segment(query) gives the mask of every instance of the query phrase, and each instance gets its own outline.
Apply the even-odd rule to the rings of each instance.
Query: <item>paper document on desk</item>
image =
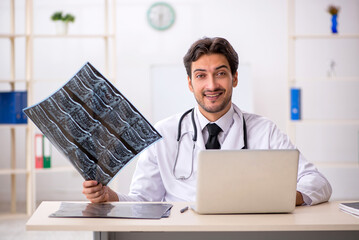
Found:
[[[48,217],[65,217],[88,218],[125,218],[148,219],[159,219],[164,217],[168,217],[171,209],[173,205],[166,203],[125,203],[121,202],[105,203],[80,203],[62,202],[59,209]]]
[[[86,63],[66,84],[48,98],[33,106],[24,109],[25,113],[60,152],[66,156],[85,180],[95,180],[105,185],[131,160],[139,153],[153,143],[162,137],[154,128],[128,100],[103,76],[89,63]]]
[[[352,215],[356,217],[359,217],[359,202],[351,202],[349,203],[340,203],[339,206],[340,210],[341,210]]]

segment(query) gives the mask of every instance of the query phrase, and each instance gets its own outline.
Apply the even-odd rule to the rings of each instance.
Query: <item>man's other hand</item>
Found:
[[[299,206],[303,204],[304,202],[302,194],[298,191],[296,193],[296,205]]]

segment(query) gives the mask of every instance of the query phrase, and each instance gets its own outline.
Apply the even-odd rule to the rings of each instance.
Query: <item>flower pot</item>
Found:
[[[60,21],[55,21],[56,31],[57,34],[60,35],[66,35],[68,32],[68,22]]]

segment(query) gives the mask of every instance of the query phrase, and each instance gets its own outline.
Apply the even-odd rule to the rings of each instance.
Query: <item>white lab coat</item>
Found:
[[[155,126],[163,138],[144,151],[139,158],[135,172],[132,181],[129,195],[118,194],[120,201],[166,201],[170,202],[181,201],[187,201],[194,202],[196,194],[197,161],[196,157],[200,150],[205,150],[205,145],[201,130],[197,130],[198,137],[195,144],[193,168],[193,175],[187,180],[177,180],[173,174],[173,169],[177,147],[177,142],[178,122],[183,113],[181,113],[158,122]],[[233,116],[234,122],[220,149],[241,149],[244,145],[242,115],[245,119],[247,128],[247,139],[248,149],[294,149],[296,148],[290,141],[286,134],[282,133],[273,122],[263,117],[253,114],[242,112],[238,107],[233,104],[235,112]],[[305,203],[312,205],[329,200],[332,190],[330,185],[326,178],[310,163],[305,160],[304,156],[300,154],[298,171],[297,190],[303,194]],[[191,170],[193,143],[193,128],[190,113],[183,120],[182,125],[180,147],[176,169],[176,176],[188,176]],[[197,114],[200,114],[197,108],[195,114],[195,120],[198,127],[199,125]]]

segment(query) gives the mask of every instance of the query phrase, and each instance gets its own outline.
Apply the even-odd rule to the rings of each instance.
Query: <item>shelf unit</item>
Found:
[[[74,34],[64,35],[46,34],[36,34],[38,35],[33,35],[33,38],[106,38],[104,39],[110,38],[114,38],[115,35],[113,34],[108,34],[90,35],[91,34],[83,35]]]
[[[307,35],[301,34],[297,35],[290,35],[289,38],[296,39],[348,39],[352,38],[354,39],[359,38],[359,34],[335,34],[337,35],[331,34],[332,35],[326,34],[309,34]]]
[[[287,109],[288,109],[287,116],[287,132],[293,142],[295,142],[298,134],[297,129],[298,126],[305,127],[310,127],[314,125],[328,126],[333,125],[338,127],[345,126],[358,126],[359,130],[359,119],[344,118],[342,119],[329,119],[325,118],[317,119],[303,119],[303,115],[301,120],[290,120],[290,96],[289,89],[296,86],[304,83],[308,84],[313,83],[359,83],[359,76],[341,77],[325,78],[327,77],[296,77],[296,62],[297,58],[296,53],[296,43],[302,40],[311,41],[327,41],[325,40],[336,41],[357,40],[359,44],[359,34],[297,34],[295,29],[296,1],[294,0],[288,0],[288,46],[288,65],[287,69],[288,73],[287,82],[288,87],[287,104],[288,102]],[[357,162],[344,160],[342,161],[330,162],[311,160],[317,165],[321,165],[334,168],[339,166],[345,168],[353,168],[357,169],[359,165],[359,160],[355,161]],[[303,91],[307,91],[302,88],[302,102],[301,109],[309,106],[303,106]],[[325,9],[326,5],[322,7]],[[331,42],[327,43],[331,45]],[[331,96],[334,98],[337,96]],[[355,140],[359,142],[359,139]]]
[[[9,175],[11,184],[10,186],[11,204],[10,211],[12,214],[17,212],[16,209],[17,196],[16,195],[16,176],[20,174],[25,174],[27,177],[29,174],[29,170],[28,166],[22,169],[18,169],[16,166],[16,153],[16,130],[20,128],[26,128],[26,136],[29,132],[29,128],[27,124],[0,124],[0,129],[10,129],[10,168],[0,169],[0,175]],[[15,34],[15,0],[11,0],[10,3],[10,25],[9,34],[0,34],[0,39],[8,39],[10,42],[10,79],[1,79],[0,83],[7,83],[10,87],[10,91],[15,91],[16,83],[21,82],[26,82],[25,78],[21,81],[16,79],[15,51],[15,40],[19,38],[26,38],[27,34]],[[30,190],[27,184],[26,191],[29,192]],[[29,46],[26,43],[26,53]]]
[[[25,33],[21,34],[15,33],[15,14],[17,11],[15,4],[15,0],[10,0],[10,34],[0,34],[0,38],[9,39],[11,43],[10,57],[11,75],[10,79],[0,79],[0,83],[9,83],[12,91],[17,83],[25,83],[28,94],[28,106],[34,105],[34,83],[40,83],[43,81],[34,79],[34,67],[33,65],[35,52],[34,51],[34,42],[38,39],[45,39],[49,41],[52,39],[79,39],[82,41],[89,39],[104,39],[104,64],[105,68],[104,73],[110,80],[116,79],[116,53],[116,0],[102,0],[104,11],[104,34],[76,34],[66,35],[44,34],[35,34],[33,29],[34,19],[34,6],[36,6],[36,0],[25,0]],[[72,166],[53,167],[48,169],[36,169],[34,157],[34,136],[36,129],[35,125],[29,120],[27,124],[0,124],[0,129],[10,129],[11,133],[11,153],[10,155],[11,169],[0,169],[0,175],[11,175],[11,213],[16,213],[16,175],[22,174],[26,174],[26,214],[29,215],[33,213],[36,207],[36,175],[40,174],[57,173],[75,171]],[[16,147],[15,130],[21,127],[26,129],[26,151],[25,157],[26,169],[16,169]],[[25,79],[16,79],[15,48],[15,40],[19,38],[25,38]],[[67,79],[51,79],[55,82],[60,80],[62,82]]]

